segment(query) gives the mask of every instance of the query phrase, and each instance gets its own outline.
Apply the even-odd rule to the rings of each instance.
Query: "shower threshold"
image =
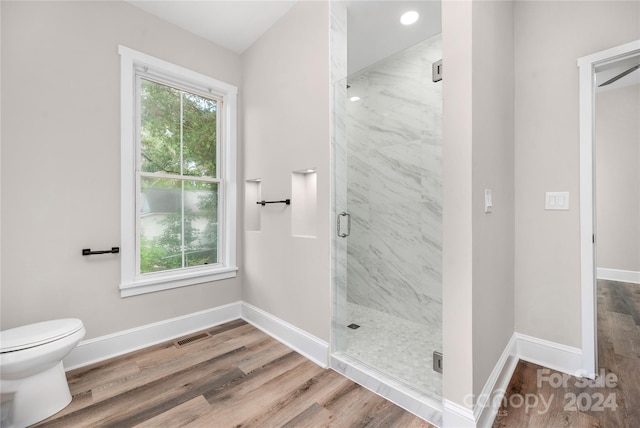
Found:
[[[399,381],[377,370],[342,352],[335,352],[330,357],[330,367],[337,372],[368,389],[432,424],[438,426],[442,426],[442,402],[436,400],[431,396]]]

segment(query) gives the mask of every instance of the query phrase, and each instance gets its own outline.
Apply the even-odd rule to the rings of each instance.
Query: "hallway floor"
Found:
[[[520,360],[509,385],[503,402],[492,428],[530,428],[579,427],[608,428],[640,428],[640,285],[609,281],[599,280],[597,297],[598,307],[598,349],[600,374],[596,384],[588,384],[582,379],[556,372],[528,362]]]

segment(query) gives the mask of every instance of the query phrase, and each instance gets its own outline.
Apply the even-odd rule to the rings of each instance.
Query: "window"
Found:
[[[235,265],[236,205],[235,165],[236,161],[236,87],[130,49],[120,46],[121,64],[121,127],[121,253],[122,261],[120,290],[123,297],[234,277],[238,269]]]

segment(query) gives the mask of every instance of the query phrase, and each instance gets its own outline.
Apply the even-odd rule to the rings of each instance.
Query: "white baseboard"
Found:
[[[258,308],[245,302],[241,302],[241,317],[245,320],[272,337],[324,368],[328,367],[328,343],[302,330],[297,327]]]
[[[597,279],[609,280],[612,281],[632,283],[636,284],[640,284],[640,272],[634,271],[615,269],[601,268],[597,268]]]
[[[538,338],[518,333],[514,333],[517,344],[517,354],[520,359],[527,361],[561,372],[573,375],[583,372],[582,367],[582,350],[577,348],[564,345]]]
[[[445,399],[443,414],[443,427],[477,428],[491,428],[518,361],[522,359],[555,370],[572,375],[580,374],[582,358],[580,349],[518,333],[514,333],[502,353],[479,395],[476,399],[473,411],[463,406]]]
[[[476,402],[474,408],[473,415],[478,427],[490,427],[492,424],[500,407],[501,402],[519,359],[517,352],[517,342],[516,335],[513,334],[503,351],[499,359],[486,382],[479,397],[476,397]]]
[[[76,348],[62,361],[67,371],[118,356],[217,325],[240,318],[241,310],[241,302],[235,302],[230,304],[154,323],[91,339],[80,342]]]
[[[461,406],[454,402],[445,399],[443,402],[443,422],[442,426],[445,428],[476,428],[477,426],[474,416],[474,413],[471,409]]]
[[[245,302],[239,301],[230,304],[166,320],[83,341],[64,359],[64,366],[67,371],[102,361],[208,328],[241,318],[253,325],[322,367],[328,367],[328,343],[323,341],[292,325]]]

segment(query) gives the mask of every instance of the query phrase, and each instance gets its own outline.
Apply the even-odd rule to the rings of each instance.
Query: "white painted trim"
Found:
[[[597,268],[597,278],[600,279],[621,282],[640,284],[640,272],[634,271],[615,269],[601,268]]]
[[[636,40],[629,43],[595,53],[578,59],[579,77],[580,153],[580,224],[581,256],[581,305],[582,309],[581,356],[581,368],[584,373],[589,373],[589,377],[593,377],[597,371],[596,320],[595,277],[595,259],[596,247],[592,240],[595,233],[594,172],[594,141],[595,137],[594,126],[594,105],[595,67],[635,53],[640,52],[640,40]]]
[[[67,371],[131,352],[217,325],[240,318],[241,310],[241,302],[235,302],[230,304],[185,315],[95,338],[81,341],[75,349],[63,360],[64,366]]]
[[[443,408],[443,422],[442,426],[446,428],[476,428],[477,426],[474,416],[474,412],[470,409],[462,406],[454,402],[445,399]]]
[[[181,287],[232,278],[237,276],[238,267],[233,267],[229,268],[221,267],[222,268],[209,269],[205,270],[195,269],[191,272],[185,272],[181,271],[176,274],[167,274],[153,278],[146,278],[129,283],[121,283],[119,288],[121,297],[127,297],[154,292]]]
[[[464,406],[444,399],[443,427],[491,427],[518,362],[521,359],[555,370],[575,376],[579,376],[585,372],[581,368],[581,349],[522,334],[516,332],[512,336],[502,353],[479,395],[476,399],[473,411]]]
[[[239,301],[230,304],[158,322],[83,341],[65,358],[64,363],[66,371],[88,365],[131,352],[217,325],[241,318],[322,367],[328,367],[328,343],[268,313],[245,302]]]
[[[621,57],[627,56],[634,53],[634,51],[640,50],[640,40],[636,40],[615,47],[604,50],[582,57],[578,59],[578,65],[579,67],[603,64],[609,62],[617,60]]]
[[[514,335],[516,339],[517,349],[517,354],[520,359],[546,367],[554,370],[572,375],[592,375],[591,371],[584,371],[582,365],[582,351],[581,349],[526,335],[515,332]]]
[[[133,97],[135,90],[134,58],[129,55],[122,55],[123,46],[119,46],[121,74],[120,95],[120,107],[121,115],[120,119],[121,133],[120,150],[121,154],[120,175],[121,212],[120,219],[121,236],[120,243],[120,265],[121,283],[123,278],[134,278],[135,274],[136,243],[135,236],[136,232],[135,227],[136,222],[134,209],[136,200],[135,181],[135,170],[136,166],[135,153],[133,149],[135,139],[136,129],[134,118],[135,107]]]
[[[480,396],[476,398],[473,414],[478,427],[490,427],[493,422],[500,407],[500,405],[519,359],[517,353],[517,341],[516,334],[513,334],[503,351],[495,366],[481,391]]]
[[[204,87],[208,90],[217,95],[223,96],[227,94],[238,94],[238,88],[230,84],[186,68],[135,50],[119,44],[118,49],[118,53],[123,57],[131,58],[133,62],[141,67],[147,67],[152,69],[156,69],[156,73],[161,73],[163,77],[181,76],[181,80],[185,80],[197,87]]]
[[[580,125],[580,153],[579,157],[580,171],[580,202],[581,278],[582,330],[581,338],[583,354],[582,369],[595,373],[597,361],[595,314],[595,281],[594,277],[595,261],[595,246],[593,242],[595,231],[594,211],[593,156],[594,144],[593,115],[594,107],[593,88],[595,80],[592,66],[580,66],[579,73],[580,97],[579,103]]]
[[[276,317],[246,302],[241,302],[241,317],[245,320],[264,332],[320,366],[324,368],[328,367],[328,343],[283,320]]]
[[[575,376],[579,376],[585,372],[581,368],[582,359],[581,349],[522,334],[516,332],[512,336],[503,351],[487,380],[480,394],[476,399],[473,410],[449,400],[443,399],[443,427],[459,427],[463,428],[472,427],[491,427],[518,362],[521,359],[555,370]]]
[[[236,168],[237,144],[237,87],[202,74],[120,45],[118,49],[121,60],[121,86],[120,90],[121,104],[121,185],[121,279],[120,283],[121,297],[126,297],[236,277],[237,202],[237,172]],[[139,199],[136,152],[139,105],[134,101],[138,76],[153,76],[163,82],[182,88],[192,88],[198,93],[210,94],[222,100],[218,123],[225,123],[218,135],[219,147],[219,181],[219,192],[221,203],[219,210],[221,227],[219,233],[219,264],[140,275],[137,257],[139,243],[136,234],[137,220],[136,213]]]

